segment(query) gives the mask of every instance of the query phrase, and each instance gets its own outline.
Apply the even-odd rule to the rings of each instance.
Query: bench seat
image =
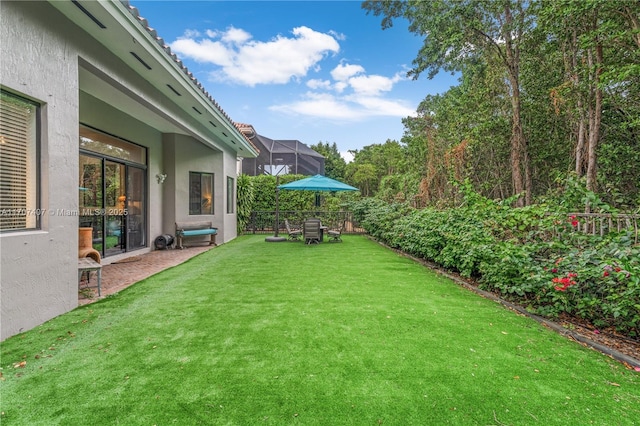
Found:
[[[212,222],[176,222],[176,242],[177,248],[183,249],[184,237],[210,236],[208,243],[211,245],[215,245],[215,236],[217,233],[218,229],[212,226]],[[203,240],[202,242],[207,242]]]
[[[213,228],[214,229],[205,229],[191,230],[187,230],[181,231],[181,235],[184,236],[208,235],[217,234],[217,229]]]

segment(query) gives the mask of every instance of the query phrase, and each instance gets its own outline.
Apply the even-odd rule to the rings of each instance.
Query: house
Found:
[[[251,124],[238,123],[238,127],[259,151],[259,157],[242,159],[242,173],[252,176],[264,174],[299,174],[312,176],[318,174],[325,175],[325,157],[298,140],[275,140],[258,134]]]
[[[210,221],[218,229],[217,242],[226,242],[236,237],[235,187],[238,158],[255,158],[259,151],[145,21],[127,1],[1,1],[0,6],[0,38],[3,48],[0,68],[0,340],[32,328],[78,306],[78,227],[91,228],[91,242],[104,264],[151,250],[156,236],[175,233],[175,222]]]

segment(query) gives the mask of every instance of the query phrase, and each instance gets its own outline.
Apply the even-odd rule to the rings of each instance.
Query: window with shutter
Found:
[[[31,229],[36,229],[40,227],[40,212],[38,205],[38,120],[39,108],[37,104],[4,91],[0,91],[0,231]]]

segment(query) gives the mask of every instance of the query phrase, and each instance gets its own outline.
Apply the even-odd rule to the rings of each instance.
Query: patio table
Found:
[[[87,282],[87,287],[90,287],[91,277],[91,272],[96,271],[97,273],[97,284],[98,296],[101,297],[101,271],[102,265],[91,258],[87,257],[78,259],[78,281],[80,286],[81,281],[82,273],[87,271],[88,275]]]
[[[323,242],[324,237],[324,233],[329,230],[328,226],[321,225],[320,228],[320,242]]]

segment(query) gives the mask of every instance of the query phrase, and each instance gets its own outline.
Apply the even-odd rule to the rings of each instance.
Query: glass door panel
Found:
[[[145,219],[146,215],[145,182],[145,170],[132,166],[128,166],[127,187],[127,250],[132,250],[146,246],[146,223]]]
[[[106,237],[104,243],[104,252],[105,256],[120,253],[125,251],[126,243],[126,195],[125,176],[126,167],[122,164],[105,160],[105,195],[104,200],[105,204],[104,215],[106,226]]]
[[[90,227],[93,229],[92,234],[92,247],[104,255],[102,248],[103,232],[103,217],[101,213],[104,209],[103,198],[102,159],[80,154],[79,177],[79,227]]]

